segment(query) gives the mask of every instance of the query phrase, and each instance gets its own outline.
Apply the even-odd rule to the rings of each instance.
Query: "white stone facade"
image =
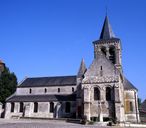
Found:
[[[94,46],[94,58],[92,64],[87,69],[83,60],[82,60],[78,74],[75,76],[48,77],[40,78],[28,78],[21,83],[18,87],[15,93],[7,99],[6,103],[5,114],[5,118],[27,117],[40,118],[78,118],[101,122],[106,121],[112,121],[115,123],[133,122],[136,123],[140,122],[139,116],[137,96],[137,89],[124,77],[122,68],[121,45],[120,39],[114,37],[107,16],[105,20],[101,35],[99,40],[93,42]]]

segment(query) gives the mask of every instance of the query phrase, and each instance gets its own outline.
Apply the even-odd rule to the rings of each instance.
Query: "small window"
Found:
[[[29,89],[29,93],[31,94],[32,93],[32,89]]]
[[[20,101],[20,108],[19,112],[23,112],[23,106],[24,106],[22,101],[21,103]]]
[[[13,103],[11,103],[11,112],[14,112],[14,108],[15,104]]]
[[[50,113],[53,113],[54,111],[54,103],[52,102],[50,102]]]
[[[102,71],[102,66],[100,66],[100,70]]]
[[[133,112],[133,105],[131,101],[125,101],[125,112],[128,113]]]
[[[130,110],[132,113],[133,109],[133,105],[131,101],[130,103]]]
[[[37,113],[38,111],[38,103],[36,101],[34,104],[34,113]]]
[[[47,93],[47,89],[45,88],[44,92]]]
[[[74,92],[74,87],[72,87],[72,92]]]
[[[58,92],[60,92],[60,88],[58,88]]]
[[[100,76],[103,76],[103,69],[102,71],[103,67],[101,65],[100,68]]]
[[[70,102],[66,102],[65,111],[66,113],[70,113],[71,106]]]

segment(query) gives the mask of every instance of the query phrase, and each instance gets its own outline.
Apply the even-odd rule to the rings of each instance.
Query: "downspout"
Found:
[[[136,114],[137,124],[138,122],[138,108],[137,104],[136,100],[137,102],[136,91],[134,91],[135,99],[135,104],[136,110]]]

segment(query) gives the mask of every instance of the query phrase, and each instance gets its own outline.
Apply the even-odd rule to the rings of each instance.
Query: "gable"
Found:
[[[99,77],[103,77],[101,76],[106,77],[112,77],[110,76],[114,77],[114,76],[119,74],[119,72],[116,68],[110,61],[111,60],[108,60],[102,52],[99,52],[97,56],[93,61],[89,68],[87,70],[85,74],[86,77],[94,77],[92,76]]]

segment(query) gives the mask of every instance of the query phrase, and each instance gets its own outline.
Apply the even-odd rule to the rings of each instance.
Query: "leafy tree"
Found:
[[[6,98],[7,98],[12,94],[15,92],[17,84],[17,79],[15,74],[10,72],[8,68],[6,67],[5,67],[3,72],[1,73],[0,78],[0,102],[5,103]]]

